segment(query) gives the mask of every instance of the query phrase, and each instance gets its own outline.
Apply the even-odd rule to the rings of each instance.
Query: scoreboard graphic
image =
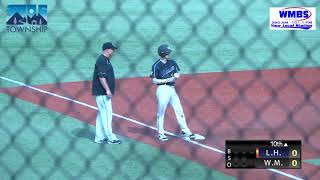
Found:
[[[253,168],[262,169],[266,168],[281,169],[301,169],[301,140],[226,140],[225,157],[226,168]]]

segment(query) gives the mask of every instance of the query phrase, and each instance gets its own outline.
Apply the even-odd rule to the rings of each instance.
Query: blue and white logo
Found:
[[[312,7],[271,7],[270,10],[270,29],[273,30],[315,30],[316,28],[316,8]]]
[[[7,28],[8,32],[45,32],[47,29],[48,20],[47,19],[47,5],[37,5],[29,4],[27,5],[8,5],[7,8],[7,22],[6,20]]]

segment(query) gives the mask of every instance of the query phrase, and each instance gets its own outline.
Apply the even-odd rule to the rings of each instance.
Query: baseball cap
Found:
[[[169,55],[172,51],[172,50],[168,45],[164,44],[160,45],[158,48],[158,52],[159,56],[164,57],[165,55]]]
[[[119,49],[110,42],[105,42],[102,47],[102,50],[109,49],[114,49],[112,50]]]

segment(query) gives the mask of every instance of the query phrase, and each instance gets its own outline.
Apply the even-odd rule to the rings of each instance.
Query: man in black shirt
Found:
[[[96,101],[98,108],[97,116],[96,121],[96,129],[95,142],[97,143],[120,144],[121,142],[112,131],[112,106],[111,99],[115,92],[115,78],[113,68],[110,60],[114,52],[118,48],[109,42],[105,42],[102,47],[102,54],[98,58],[96,62],[93,75],[92,88],[92,95],[96,96]]]

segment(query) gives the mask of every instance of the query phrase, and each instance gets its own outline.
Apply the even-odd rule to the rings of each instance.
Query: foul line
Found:
[[[0,75],[0,79],[8,81],[12,83],[20,85],[31,89],[35,91],[50,95],[58,98],[73,102],[92,109],[98,110],[98,108],[96,107],[83,102],[78,101],[67,97],[37,88],[18,81],[14,80],[1,76]],[[113,112],[113,116],[138,124],[142,126],[147,127],[154,130],[156,130],[158,129],[154,127],[138,121],[121,115],[114,113]],[[214,151],[218,153],[225,154],[225,152],[219,149],[203,144],[200,143],[196,141],[190,140],[186,140],[189,142],[196,145],[209,150]],[[266,169],[268,170],[293,179],[298,180],[303,180],[302,178],[295,176],[291,174],[286,173],[282,171],[274,169]],[[173,133],[166,131],[164,131],[168,134],[175,137],[179,137],[179,136]]]

